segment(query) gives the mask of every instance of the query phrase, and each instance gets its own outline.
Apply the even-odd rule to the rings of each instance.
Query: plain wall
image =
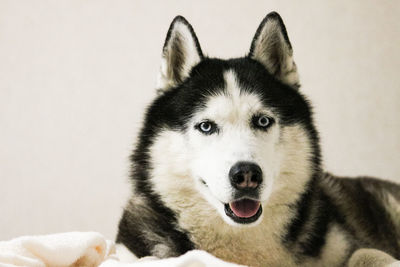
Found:
[[[258,25],[267,13],[274,10],[280,13],[286,24],[301,78],[301,91],[309,97],[315,108],[317,126],[321,135],[325,169],[340,175],[359,175],[364,174],[400,181],[400,104],[400,22],[400,1],[353,1],[203,1],[111,1],[80,0],[60,1],[0,0],[0,240],[28,234],[42,234],[76,230],[101,232],[111,239],[115,237],[119,217],[130,190],[128,181],[129,163],[128,158],[146,106],[153,98],[162,47],[169,24],[176,14],[184,15],[192,24],[207,55],[227,58],[245,55]]]

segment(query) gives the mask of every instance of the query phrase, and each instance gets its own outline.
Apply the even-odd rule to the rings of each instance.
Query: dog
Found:
[[[383,266],[400,260],[400,188],[398,184],[367,177],[336,177],[322,170],[319,137],[314,123],[311,105],[301,92],[297,68],[293,58],[293,51],[283,21],[278,13],[272,12],[265,17],[257,29],[247,56],[226,60],[206,57],[202,52],[199,42],[192,27],[185,18],[178,16],[171,23],[163,48],[158,84],[158,95],[148,108],[136,147],[131,157],[132,165],[131,176],[133,191],[120,220],[117,241],[139,257],[152,256],[163,258],[181,255],[193,249],[201,249],[229,262],[252,266]]]

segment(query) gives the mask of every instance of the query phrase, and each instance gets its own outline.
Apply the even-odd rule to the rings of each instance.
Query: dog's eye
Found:
[[[265,129],[269,128],[272,124],[273,123],[273,119],[265,115],[257,115],[259,116],[254,116],[252,120],[253,124],[256,128]]]
[[[260,116],[262,117],[259,117],[257,122],[258,124],[258,126],[263,127],[264,127],[268,126],[270,122],[269,118],[265,116]]]
[[[213,133],[217,131],[218,130],[217,126],[214,122],[210,121],[203,121],[195,126],[196,130],[197,129],[204,134],[206,134],[208,135]]]

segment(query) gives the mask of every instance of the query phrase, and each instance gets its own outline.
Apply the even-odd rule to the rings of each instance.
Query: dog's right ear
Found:
[[[159,93],[177,85],[185,80],[189,76],[191,69],[203,59],[203,55],[197,38],[192,27],[183,16],[176,16],[172,22],[168,31],[162,54],[162,62],[157,86]]]

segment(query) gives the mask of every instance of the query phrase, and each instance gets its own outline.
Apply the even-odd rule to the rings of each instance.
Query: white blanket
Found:
[[[113,266],[128,267],[162,267],[182,267],[186,266],[195,267],[211,266],[220,267],[231,267],[240,265],[228,263],[216,258],[204,251],[195,250],[187,253],[179,257],[160,260],[150,257],[137,260],[132,256],[128,258],[128,263],[123,247],[117,251],[113,242],[105,239],[101,234],[93,232],[71,232],[40,236],[26,236],[7,241],[0,241],[0,267],[23,266],[37,267],[54,266],[60,267],[75,266],[92,266],[109,267]]]

